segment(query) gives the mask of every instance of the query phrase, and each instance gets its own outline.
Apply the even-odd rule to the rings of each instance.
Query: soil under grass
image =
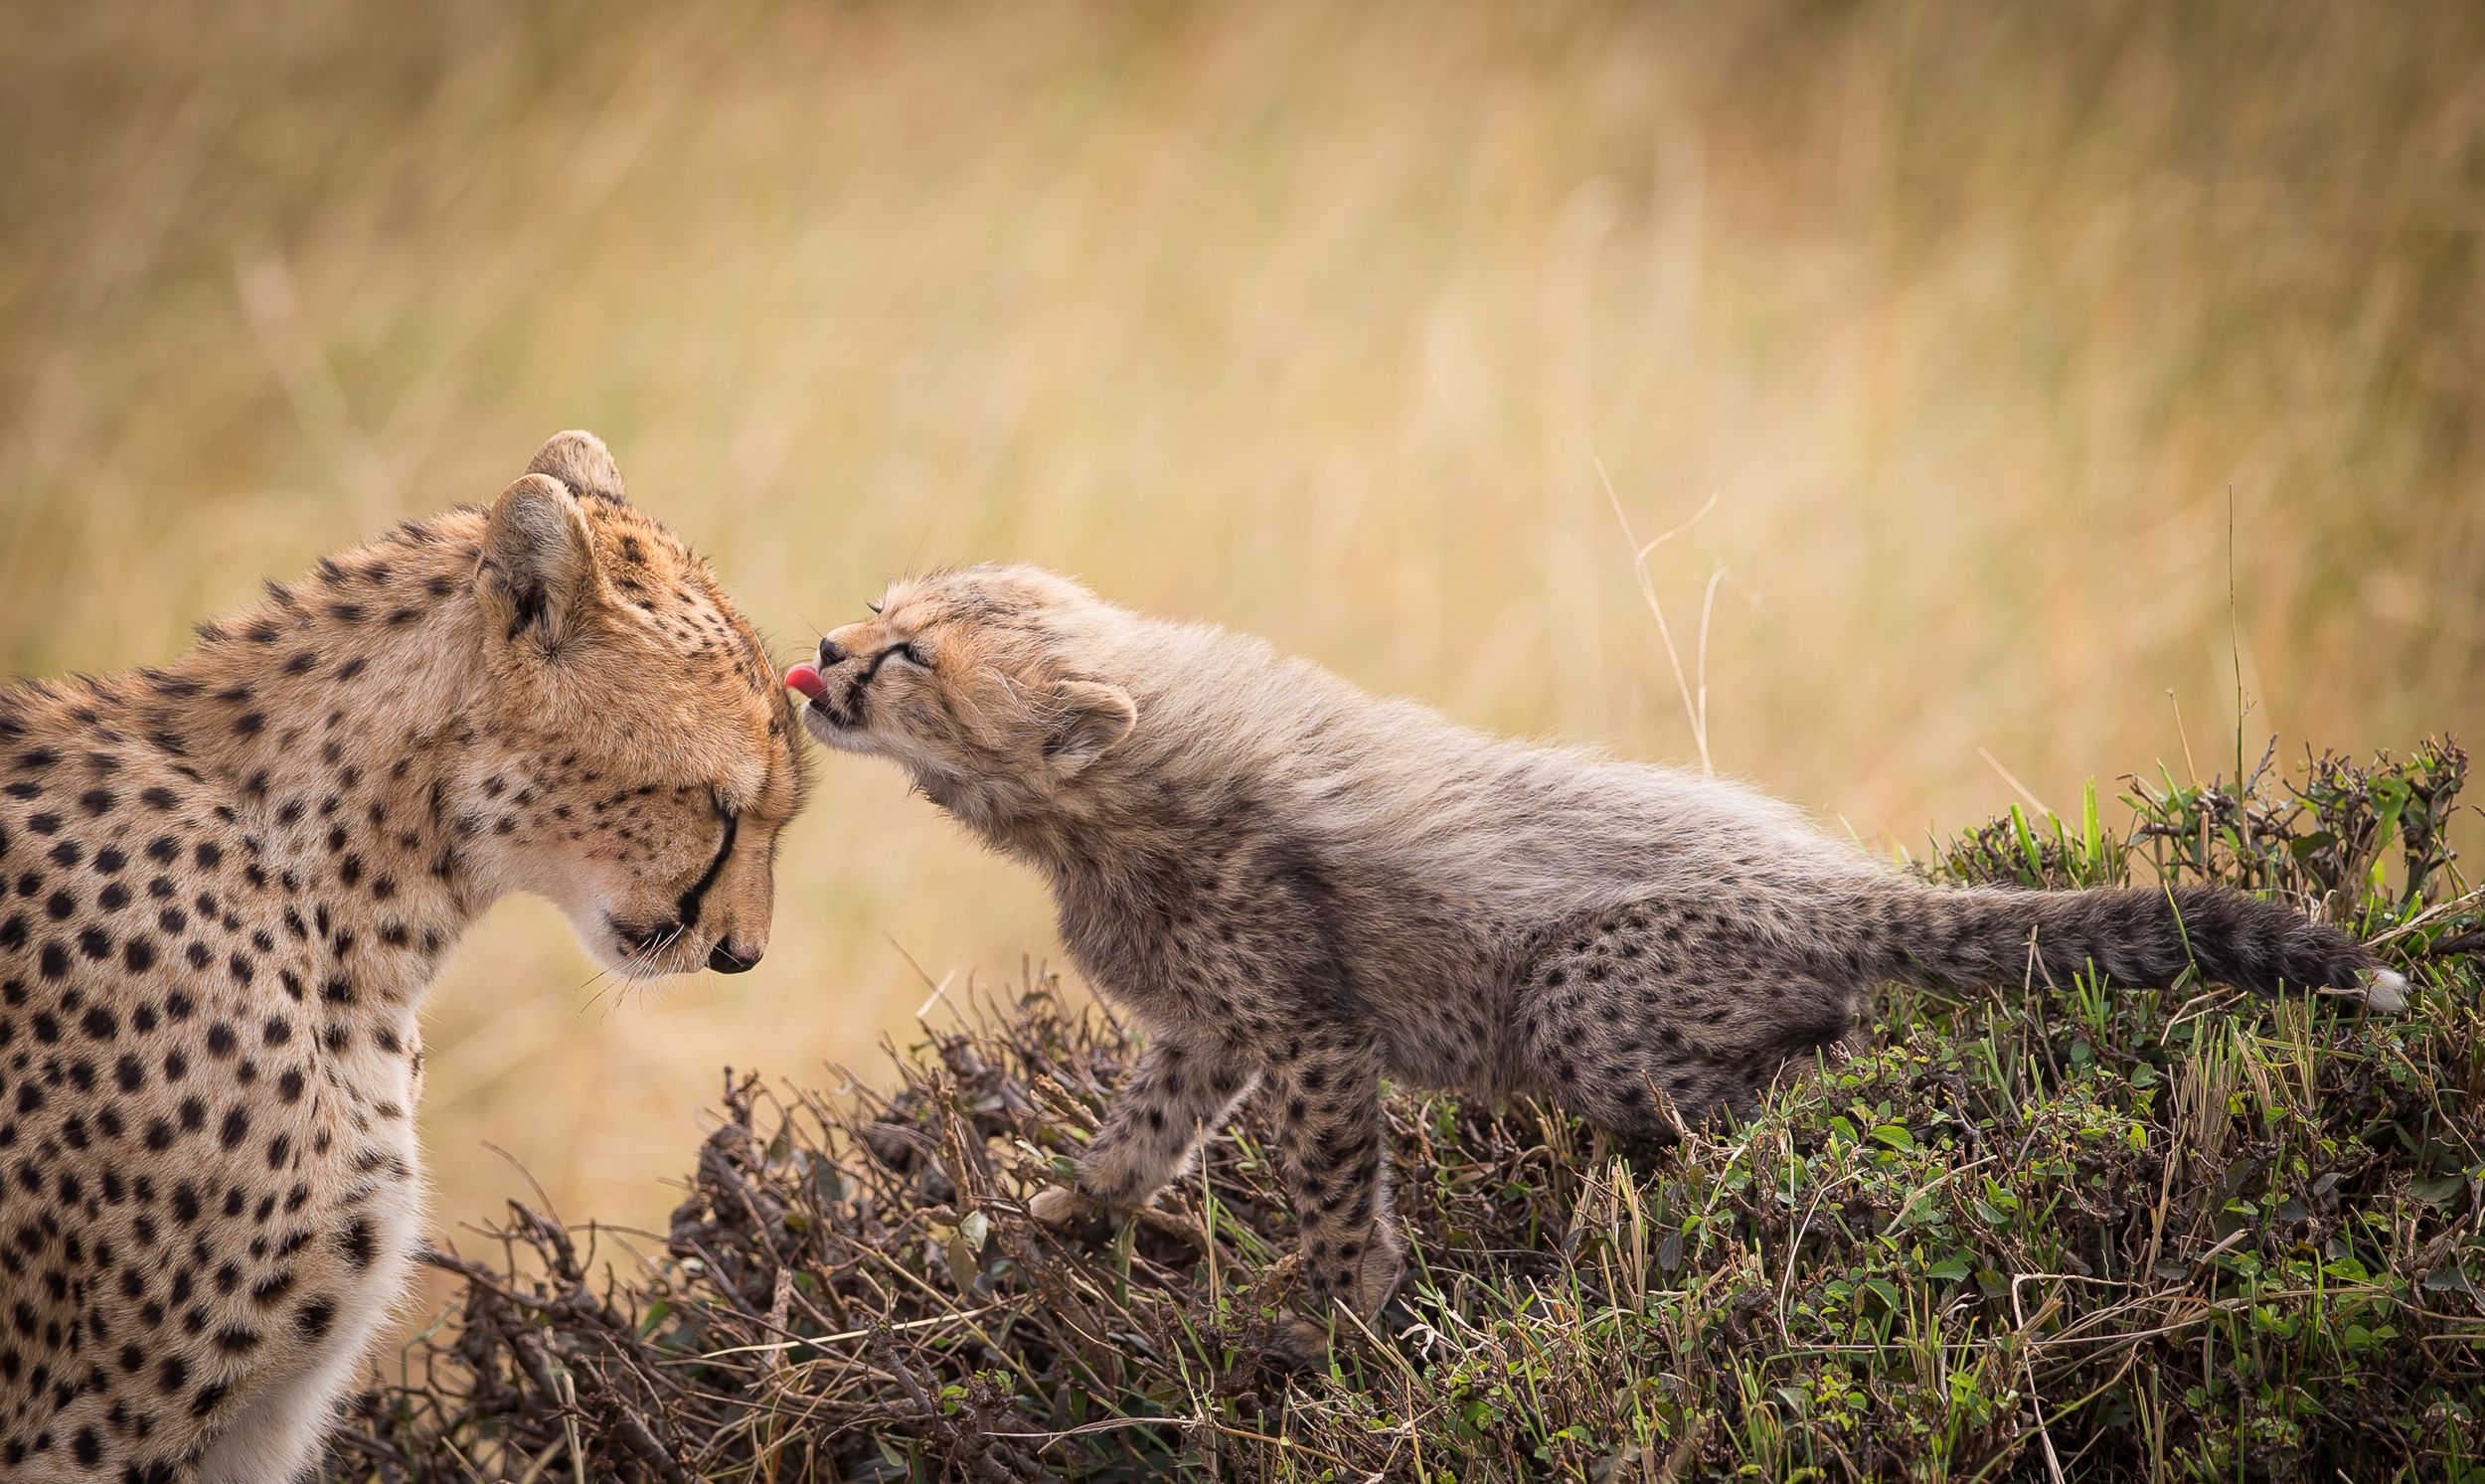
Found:
[[[1289,1363],[1269,1339],[1289,1296],[1286,1225],[1253,1117],[1212,1140],[1202,1170],[1135,1221],[1062,1236],[1030,1223],[1020,1201],[1067,1171],[1128,1055],[1120,1027],[1071,1010],[1038,973],[899,1058],[885,1084],[816,1095],[728,1074],[723,1124],[702,1148],[669,1234],[653,1240],[513,1209],[498,1240],[432,1259],[464,1277],[465,1304],[359,1402],[327,1460],[335,1480],[969,1480],[1674,1478],[2485,1478],[2485,1048],[2478,967],[2485,913],[2443,841],[2467,759],[2439,742],[2405,760],[2263,762],[2243,783],[2125,779],[2128,827],[2013,814],[1944,845],[1919,867],[1940,880],[2071,888],[2134,881],[2219,881],[2286,900],[2363,934],[2416,989],[2407,1014],[2383,1019],[2329,998],[2025,982],[1965,1001],[1892,990],[1873,1052],[1782,1083],[1753,1122],[1701,1130],[1676,1148],[1627,1148],[1528,1101],[1497,1108],[1406,1094],[1387,1101],[1412,1264],[1401,1295],[1369,1328],[1343,1321],[1325,1362]]]

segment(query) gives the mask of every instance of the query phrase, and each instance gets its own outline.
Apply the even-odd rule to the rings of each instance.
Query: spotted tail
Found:
[[[2283,906],[2220,887],[2189,885],[2170,889],[2136,888],[2056,892],[1918,889],[1887,910],[1893,934],[1884,941],[1882,969],[1889,978],[1939,987],[1963,988],[2036,979],[2061,985],[2092,965],[2123,986],[2169,986],[2192,966],[2207,980],[2260,992],[2334,990],[2358,992],[2372,1009],[2395,1012],[2405,1005],[2405,980],[2382,965],[2364,945],[2332,925],[2305,918]]]

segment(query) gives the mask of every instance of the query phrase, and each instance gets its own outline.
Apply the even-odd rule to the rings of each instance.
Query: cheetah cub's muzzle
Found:
[[[845,657],[830,641],[822,639],[819,663],[801,662],[789,668],[784,678],[784,684],[805,699],[801,717],[806,729],[819,736],[824,727],[833,733],[851,730],[860,723],[860,710],[852,704],[858,685],[851,682],[840,688],[846,693],[844,697],[833,697],[829,680],[824,670],[831,671]],[[822,741],[832,741],[824,735]]]
[[[825,744],[849,750],[872,750],[867,736],[877,718],[876,693],[885,687],[893,660],[899,668],[923,668],[920,652],[910,644],[865,645],[852,631],[860,626],[849,626],[845,643],[835,633],[820,639],[815,662],[796,663],[784,675],[784,685],[804,698],[799,718],[806,731]]]

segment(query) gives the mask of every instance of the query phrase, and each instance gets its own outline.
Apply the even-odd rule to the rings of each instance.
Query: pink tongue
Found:
[[[826,687],[815,665],[806,662],[795,664],[786,671],[783,684],[814,702],[825,697]]]

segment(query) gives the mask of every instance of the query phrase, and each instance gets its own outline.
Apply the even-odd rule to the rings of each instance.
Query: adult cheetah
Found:
[[[420,998],[462,930],[500,895],[533,891],[559,904],[595,956],[627,976],[748,968],[767,942],[773,844],[800,791],[791,713],[759,644],[697,557],[623,498],[620,476],[599,440],[572,431],[553,438],[489,509],[461,508],[330,560],[239,620],[201,626],[199,646],[169,667],[0,691],[0,1476],[26,1480],[285,1481],[305,1471],[364,1347],[400,1292],[415,1232]]]

